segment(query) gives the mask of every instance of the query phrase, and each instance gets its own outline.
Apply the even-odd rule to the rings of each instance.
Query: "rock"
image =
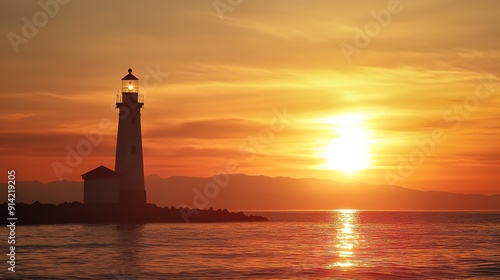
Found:
[[[243,212],[233,213],[226,209],[214,211],[213,207],[207,210],[169,207],[158,207],[153,204],[147,204],[132,207],[118,204],[86,205],[78,202],[64,203],[58,205],[35,203],[31,204],[17,203],[14,210],[18,219],[17,224],[21,225],[38,224],[64,224],[68,223],[91,224],[101,223],[110,224],[120,224],[169,223],[182,223],[191,222],[196,223],[219,222],[247,222],[268,221],[267,218],[259,216],[247,216]],[[7,211],[4,211],[0,214],[5,226],[7,219]],[[0,206],[7,208],[7,202]]]

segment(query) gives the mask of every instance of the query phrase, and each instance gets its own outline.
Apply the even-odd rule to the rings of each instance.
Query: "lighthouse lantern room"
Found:
[[[124,77],[122,79],[122,92],[133,92],[138,93],[139,89],[139,81],[132,73],[132,69],[128,69],[128,74]]]

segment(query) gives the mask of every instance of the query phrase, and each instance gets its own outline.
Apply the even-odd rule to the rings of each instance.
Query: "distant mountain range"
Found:
[[[147,195],[148,202],[163,206],[206,208],[226,208],[232,210],[310,210],[343,209],[347,208],[373,210],[500,210],[500,195],[460,194],[435,191],[421,191],[400,187],[393,187],[385,185],[374,185],[362,183],[341,183],[329,180],[313,179],[296,179],[284,177],[273,178],[264,176],[250,176],[241,174],[204,178],[180,176],[164,178],[152,175],[146,177]],[[36,201],[55,204],[64,202],[83,201],[83,182],[50,182],[46,184],[35,181],[17,182],[16,198],[17,202],[32,203]],[[0,189],[6,194],[7,184],[1,184]],[[0,201],[1,204],[7,200],[5,194]]]

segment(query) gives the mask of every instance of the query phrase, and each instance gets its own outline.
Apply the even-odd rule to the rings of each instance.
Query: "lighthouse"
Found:
[[[119,111],[118,129],[117,138],[115,164],[115,172],[120,175],[120,202],[126,204],[133,205],[146,203],[146,194],[144,180],[144,173],[142,143],[141,124],[141,109],[144,104],[143,97],[139,92],[139,80],[132,73],[132,69],[128,69],[128,74],[122,78],[121,93],[117,93],[116,107]]]
[[[140,111],[144,104],[143,97],[139,92],[139,80],[132,73],[132,69],[128,69],[128,74],[122,78],[121,90],[116,97],[116,106],[119,110],[118,130],[114,171],[102,165],[82,175],[84,182],[84,204],[121,204],[129,206],[142,205],[146,203],[146,194],[144,180],[144,175]]]

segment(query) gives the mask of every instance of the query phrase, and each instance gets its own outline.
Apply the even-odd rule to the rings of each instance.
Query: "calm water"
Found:
[[[474,278],[500,279],[500,213],[428,212],[367,212],[333,211],[329,212],[270,212],[263,214],[273,221],[265,223],[189,224],[152,224],[131,226],[115,225],[77,225],[25,226],[17,229],[17,240],[18,244],[16,274],[6,273],[7,263],[0,276],[4,279],[219,279],[412,279]]]

